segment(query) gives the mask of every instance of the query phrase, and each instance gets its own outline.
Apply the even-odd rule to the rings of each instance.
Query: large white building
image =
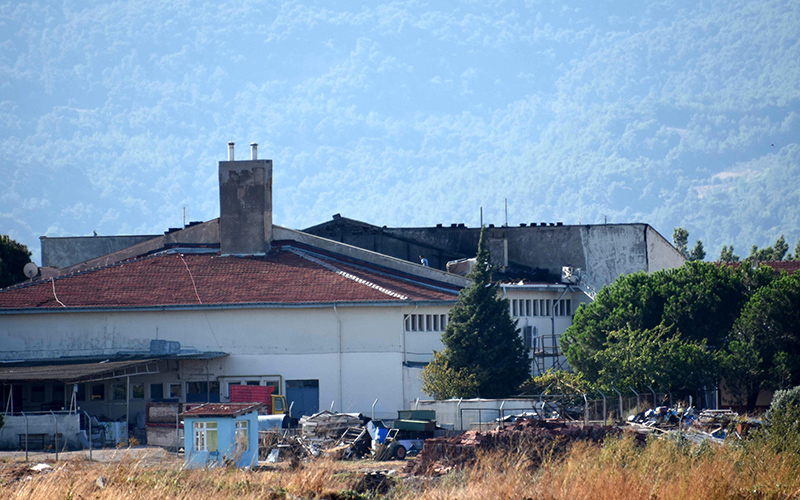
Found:
[[[0,376],[4,410],[39,411],[76,405],[92,414],[139,423],[149,401],[226,401],[230,384],[272,385],[293,404],[293,417],[322,409],[371,413],[378,417],[391,417],[422,395],[419,372],[436,348],[459,290],[469,282],[462,277],[271,224],[271,160],[220,161],[220,218],[142,241],[115,252],[47,273],[50,277],[0,290]]]

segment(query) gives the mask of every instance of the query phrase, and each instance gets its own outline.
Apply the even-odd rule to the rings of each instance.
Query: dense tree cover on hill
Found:
[[[639,273],[620,277],[614,284],[601,290],[593,303],[578,308],[572,325],[563,336],[562,345],[570,365],[587,378],[607,387],[655,387],[665,390],[688,393],[723,380],[738,398],[752,406],[759,390],[791,387],[800,381],[800,320],[797,306],[800,302],[800,276],[781,276],[769,267],[740,266],[736,269],[703,262],[688,262],[684,267],[649,274]]]
[[[31,253],[26,246],[19,243],[12,239],[7,235],[0,235],[0,288],[7,287],[25,280],[26,278],[23,272],[23,268],[30,260]]]
[[[448,323],[442,338],[445,348],[443,352],[435,354],[434,360],[422,371],[423,391],[437,399],[453,397],[474,397],[498,398],[512,395],[529,374],[529,364],[528,357],[515,323],[511,318],[507,300],[498,295],[497,286],[491,281],[492,267],[489,262],[488,242],[482,229],[475,265],[468,276],[473,284],[460,292],[456,305],[450,310]]]

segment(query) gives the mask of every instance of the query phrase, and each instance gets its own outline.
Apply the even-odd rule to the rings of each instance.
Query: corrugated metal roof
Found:
[[[144,366],[158,360],[152,359],[147,360],[125,361],[114,361],[76,364],[66,365],[58,364],[39,366],[26,366],[0,367],[0,381],[9,382],[36,381],[42,382],[47,381],[70,382],[93,377],[118,370],[123,370],[137,366]]]
[[[208,403],[195,407],[180,414],[180,417],[234,417],[262,409],[264,405],[260,403]]]
[[[180,355],[175,354],[143,357],[139,356],[122,356],[118,358],[97,358],[93,361],[86,362],[87,358],[71,359],[67,358],[44,360],[29,360],[11,363],[0,366],[0,382],[76,382],[112,378],[116,378],[115,373],[121,372],[119,376],[134,375],[140,372],[132,371],[140,367],[145,367],[159,361],[171,359],[212,359],[227,356],[227,353],[217,352],[204,352]]]

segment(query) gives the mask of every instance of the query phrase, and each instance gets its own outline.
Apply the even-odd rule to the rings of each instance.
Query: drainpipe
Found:
[[[405,321],[403,321],[402,326],[402,343],[403,365],[403,373],[404,375],[407,361],[407,340],[406,334]],[[405,408],[406,398],[406,390],[405,377],[403,374],[402,380],[402,394],[403,408]],[[420,304],[415,304],[414,308],[409,315],[409,321],[411,321],[411,317],[417,310]]]
[[[341,322],[336,304],[333,305],[333,310],[336,316],[337,324],[338,350],[338,382],[339,388],[338,393],[340,404],[340,410],[343,399],[343,383],[342,360],[343,357],[342,332]],[[330,409],[333,411],[333,401]]]
[[[457,413],[456,417],[458,421],[460,430],[463,430],[463,421],[461,417],[461,409],[462,399],[464,398],[459,398],[459,400],[457,406]]]
[[[564,296],[569,290],[569,287],[566,287],[559,297],[551,306],[551,331],[553,352],[554,356],[553,362],[554,366],[556,361],[559,357],[557,353],[558,353],[559,349],[557,348],[555,330],[555,318],[556,306]]]

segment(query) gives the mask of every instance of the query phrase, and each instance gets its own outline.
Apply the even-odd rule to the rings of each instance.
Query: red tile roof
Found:
[[[790,274],[800,271],[800,260],[793,260],[791,261],[755,261],[756,264],[770,267],[777,271],[784,271]],[[740,262],[726,262],[727,265],[735,269],[737,268],[745,262],[752,264],[752,261],[744,261]]]
[[[207,403],[188,410],[180,414],[181,417],[234,417],[262,409],[264,406],[260,403]]]
[[[458,291],[450,285],[431,282],[344,258],[312,252],[299,244],[281,246],[267,256],[255,257],[220,256],[216,253],[181,253],[173,251],[117,263],[109,266],[62,277],[18,285],[0,291],[0,309],[101,308],[248,304],[272,303],[293,304],[344,302],[454,301]]]

